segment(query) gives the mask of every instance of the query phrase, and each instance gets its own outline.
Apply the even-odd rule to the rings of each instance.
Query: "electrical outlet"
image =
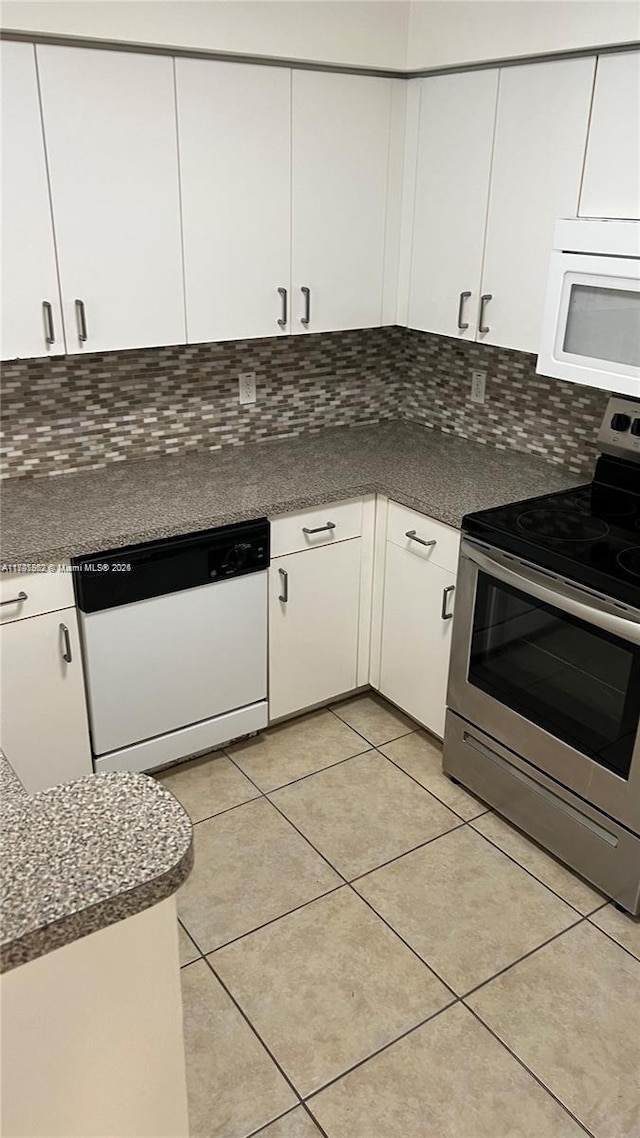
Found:
[[[240,373],[238,377],[239,385],[239,404],[251,404],[256,402],[256,372],[250,373]]]
[[[487,373],[484,371],[472,371],[471,376],[472,381],[471,386],[471,401],[481,404],[485,403],[485,390]]]

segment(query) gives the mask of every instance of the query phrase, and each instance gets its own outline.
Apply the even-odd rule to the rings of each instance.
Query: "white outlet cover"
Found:
[[[250,373],[240,373],[238,377],[239,403],[242,405],[256,403],[256,372]]]
[[[471,376],[471,401],[481,404],[485,403],[485,392],[487,375],[486,371],[472,371]]]

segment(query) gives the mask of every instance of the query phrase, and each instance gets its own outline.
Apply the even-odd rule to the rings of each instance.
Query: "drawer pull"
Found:
[[[59,628],[64,640],[64,647],[65,649],[62,653],[62,659],[69,665],[72,661],[72,654],[70,638],[68,627],[64,623],[60,623]]]
[[[287,603],[289,599],[288,572],[284,568],[279,568],[279,573],[282,580],[282,592],[280,593],[278,598],[280,602]]]
[[[20,591],[16,597],[4,600],[0,603],[1,606],[5,605],[16,604],[22,604],[28,599],[28,595],[24,591]]]
[[[336,524],[330,521],[325,524],[325,525],[313,528],[306,527],[302,527],[302,532],[307,535],[317,534],[317,533],[334,530],[336,528]]]
[[[412,540],[425,547],[432,547],[437,544],[437,540],[433,539],[428,541],[423,539],[418,536],[416,530],[406,531],[405,535],[408,539]]]
[[[451,585],[443,588],[441,614],[443,620],[452,619],[453,613],[447,610],[448,596],[455,591],[455,585]]]

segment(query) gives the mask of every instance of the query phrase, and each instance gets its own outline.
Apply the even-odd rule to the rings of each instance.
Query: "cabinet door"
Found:
[[[185,342],[184,310],[173,62],[169,57],[38,45],[37,54],[42,96],[43,116],[59,262],[68,351],[98,351]],[[86,340],[78,307],[77,300],[84,304]]]
[[[602,56],[598,59],[593,104],[579,214],[587,217],[640,219],[640,52]]]
[[[37,83],[34,46],[26,43],[2,42],[1,49],[2,123],[1,128],[2,186],[1,206],[2,226],[2,281],[1,346],[3,359],[61,354],[65,351],[54,242]]]
[[[452,573],[424,560],[392,543],[387,543],[383,612],[380,692],[439,737],[443,737],[446,706],[446,692],[449,662],[452,619],[443,619],[443,605],[445,614],[453,611],[455,577]]]
[[[75,609],[68,609],[1,626],[0,638],[2,664],[1,709],[1,742],[4,752],[28,791],[34,792],[92,772],[82,665]],[[64,660],[67,644],[62,626],[67,628],[72,662]]]
[[[382,323],[385,229],[392,81],[380,78],[295,70],[292,79],[293,116],[292,219],[292,283],[291,328],[296,333],[377,326]],[[308,309],[302,289],[308,289]]]
[[[269,712],[272,720],[350,691],[356,686],[361,554],[362,540],[358,538],[274,559],[270,568],[269,618]]]
[[[478,340],[533,353],[539,352],[546,285],[556,219],[576,216],[586,141],[595,60],[587,58],[506,68],[501,71],[482,284],[482,293],[491,296],[484,307],[483,323],[490,331],[478,334]]]
[[[498,78],[498,71],[489,70],[422,79],[410,281],[409,324],[411,328],[474,340],[476,328]]]
[[[176,59],[176,75],[188,342],[210,341],[286,334],[289,324],[280,324],[289,298],[279,294],[278,289],[290,290],[290,129],[291,73],[287,69],[190,59]]]

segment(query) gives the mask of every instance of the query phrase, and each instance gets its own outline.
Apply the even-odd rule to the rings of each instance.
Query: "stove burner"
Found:
[[[586,543],[605,537],[609,532],[609,527],[603,520],[570,512],[538,508],[522,513],[517,519],[517,527],[530,538],[544,541]]]
[[[619,566],[627,573],[633,576],[640,578],[640,546],[634,546],[623,550],[618,554],[616,559]]]

